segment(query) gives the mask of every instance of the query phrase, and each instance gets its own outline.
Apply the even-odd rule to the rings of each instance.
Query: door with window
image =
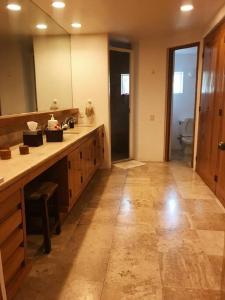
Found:
[[[125,51],[121,52],[122,51],[110,50],[110,99],[111,121],[111,153],[113,162],[122,160],[129,159],[129,113],[130,91],[130,53]]]

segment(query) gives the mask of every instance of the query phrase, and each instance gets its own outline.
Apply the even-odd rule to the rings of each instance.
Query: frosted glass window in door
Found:
[[[173,85],[173,94],[183,94],[183,81],[184,73],[182,72],[174,72]]]
[[[129,95],[130,91],[130,75],[128,74],[121,74],[121,95]]]

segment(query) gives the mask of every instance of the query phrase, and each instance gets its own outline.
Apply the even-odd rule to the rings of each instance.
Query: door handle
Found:
[[[220,142],[218,146],[219,149],[223,151],[225,151],[225,142]]]

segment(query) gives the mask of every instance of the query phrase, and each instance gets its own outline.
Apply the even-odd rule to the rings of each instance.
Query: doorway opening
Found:
[[[197,89],[198,67],[199,43],[169,49],[169,62],[168,85],[167,116],[166,148],[166,152],[165,155],[166,161],[180,161],[191,167],[193,166],[194,147],[195,125],[195,117],[196,103]]]
[[[130,50],[111,49],[110,52],[110,101],[111,123],[111,152],[112,162],[127,160],[130,158],[130,151],[129,147],[130,141],[130,80]]]

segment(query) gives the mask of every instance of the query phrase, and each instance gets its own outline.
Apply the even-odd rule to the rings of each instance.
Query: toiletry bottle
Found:
[[[53,114],[49,115],[52,117],[50,118],[52,119],[48,120],[48,130],[58,130],[59,128],[58,121],[54,119],[54,115]]]

